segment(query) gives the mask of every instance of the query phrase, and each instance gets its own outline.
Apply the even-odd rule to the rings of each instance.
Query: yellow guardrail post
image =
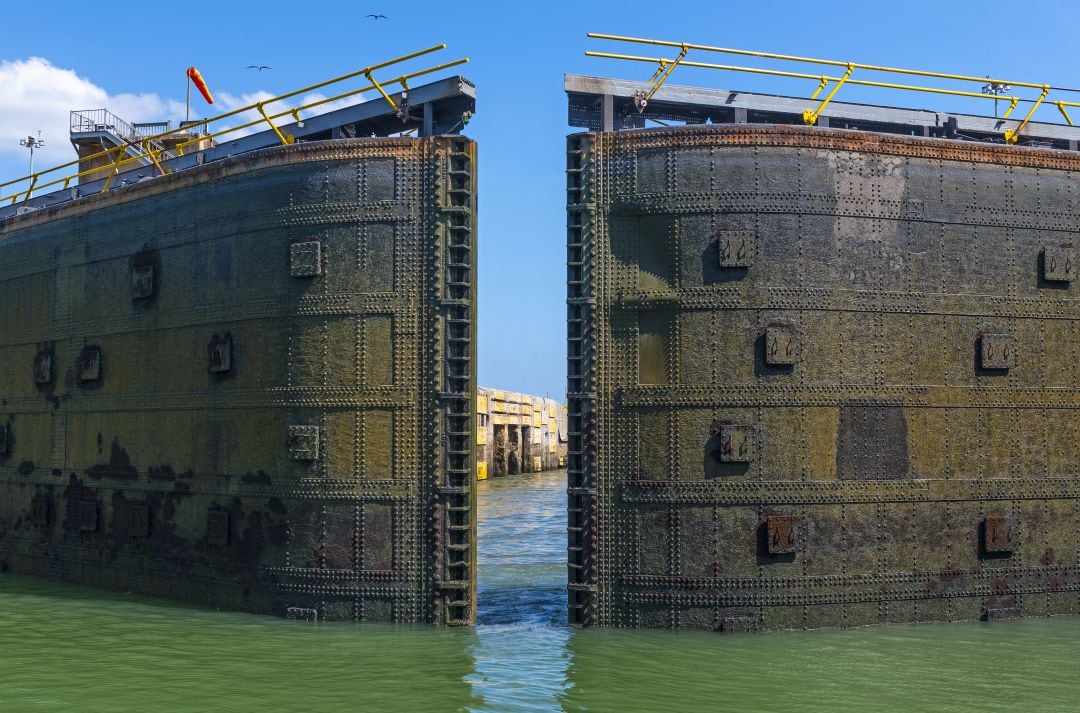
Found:
[[[291,135],[286,135],[282,133],[267,114],[264,107],[265,102],[259,102],[256,106],[257,110],[276,135],[283,145],[288,145],[295,142],[295,138]]]
[[[150,138],[143,139],[143,152],[150,158],[154,165],[158,170],[160,175],[165,175],[166,172],[161,165],[156,155],[154,150],[149,148],[149,144]]]
[[[15,185],[32,178],[31,190],[62,184],[66,188],[74,180],[112,168],[101,191],[108,191],[121,167],[132,162],[150,160],[162,173],[166,172],[160,161],[161,150],[149,149],[149,142],[186,131],[190,133],[196,127],[201,127],[206,133],[176,144],[170,150],[183,157],[185,147],[265,123],[269,124],[277,137],[284,144],[294,143],[295,138],[282,133],[274,123],[275,119],[292,115],[297,121],[301,120],[299,112],[332,102],[356,96],[373,88],[377,90],[400,117],[404,114],[383,87],[398,84],[407,90],[409,80],[468,63],[469,58],[455,60],[379,82],[373,79],[372,72],[444,49],[446,44],[439,44],[312,85],[257,103],[241,107],[178,129],[171,129],[145,138],[144,145],[130,143],[98,152],[39,172],[33,176],[27,176],[0,183],[0,189]],[[273,114],[268,114],[265,105],[302,95],[360,76],[368,78],[369,86],[345,92]],[[112,166],[97,166],[38,184],[38,178],[74,166],[108,156]],[[254,110],[263,115],[257,119],[215,131],[211,131],[210,124]],[[26,191],[20,191],[0,197],[0,201],[10,201],[15,205]],[[137,155],[127,156],[128,148],[134,148]]]
[[[627,42],[677,48],[686,46],[690,49],[730,54],[838,67],[846,67],[852,64],[857,69],[872,71],[897,73],[911,75],[981,83],[987,81],[1036,89],[1041,89],[1044,85],[1036,83],[1022,82],[926,71],[897,68],[892,67],[779,54],[719,47],[689,43],[649,39],[594,33],[588,33],[588,38]],[[1062,89],[1066,91],[1080,91],[1076,89]]]
[[[1065,108],[1065,102],[1059,100],[1054,102],[1057,107],[1062,115],[1070,126],[1074,126],[1070,116]]]
[[[1009,97],[1010,102],[1008,107],[1002,115],[1001,119],[1007,119],[1015,109],[1020,101],[1018,97]]]
[[[816,110],[804,109],[803,118],[805,124],[811,126],[816,125],[819,115],[831,101],[841,87],[851,76],[855,68],[853,64],[849,63],[845,74],[839,79],[834,87],[821,103]],[[818,92],[824,87],[823,83]]]
[[[1005,134],[1005,139],[1008,144],[1016,144],[1021,133],[1030,121],[1034,113],[1049,93],[1050,87],[1044,85],[1042,92],[1018,127],[1014,130],[1006,129]]]
[[[31,178],[30,184],[26,190],[26,196],[23,202],[24,203],[30,199],[33,190],[39,178],[39,174],[33,174]]]
[[[832,81],[836,84],[816,109],[806,109],[803,114],[804,122],[809,125],[816,124],[822,112],[832,100],[841,86],[847,84],[994,100],[1008,101],[1009,105],[1001,119],[1007,119],[1020,103],[1031,104],[1030,109],[1017,128],[1006,130],[1005,137],[1008,143],[1015,144],[1043,102],[1053,103],[1069,125],[1074,125],[1066,107],[1080,107],[1080,103],[1048,98],[1052,92],[1080,93],[1080,89],[1028,82],[884,66],[728,48],[697,44],[595,33],[587,33],[589,38],[680,49],[680,55],[674,59],[636,56],[592,51],[585,51],[586,56],[645,62],[659,65],[648,81],[649,89],[639,92],[635,99],[639,112],[676,65],[724,70],[781,77],[816,80],[819,84],[809,97],[815,101]],[[851,78],[855,69],[867,72],[891,73],[965,83],[986,82],[993,86],[1041,90],[1039,97],[1003,96],[999,94],[929,86],[924,86]],[[728,54],[804,64],[846,68],[842,77],[800,72],[684,60],[688,50]]]
[[[688,46],[684,44],[677,58],[672,61],[661,59],[658,67],[649,81],[650,89],[646,92],[638,94],[635,98],[635,104],[639,113],[644,111],[648,103],[669,77],[674,70],[685,58],[689,50]]]
[[[367,79],[378,91],[389,105],[394,112],[400,116],[401,112],[393,100],[384,89],[381,84],[374,79],[372,75],[372,71],[368,70],[363,74]]]
[[[732,71],[771,76],[812,80],[819,80],[819,86],[809,98],[814,99],[829,82],[840,81],[841,77],[748,67],[684,60],[681,66]],[[1016,99],[1021,102],[1029,102],[1034,101],[1015,97],[987,95],[983,93],[949,89],[883,82],[870,80],[852,79],[847,80],[845,84],[931,93],[937,94],[1004,101]],[[673,61],[668,59],[587,51],[585,56],[644,62],[651,64]],[[1068,101],[1066,105],[1073,106]]]
[[[110,189],[111,183],[114,178],[119,172],[119,167],[124,163],[123,159],[129,144],[119,145],[115,150],[117,153],[117,160],[112,164],[112,169],[103,186],[101,192],[106,192]]]
[[[301,111],[308,110],[321,105],[351,97],[375,87],[371,85],[316,101],[271,115],[271,119],[279,118],[290,115],[295,111]],[[208,139],[213,139],[223,135],[264,123],[263,119],[259,118],[255,120],[190,140],[178,145],[177,148]],[[440,71],[470,61],[466,58],[412,73],[381,83],[385,86],[390,84],[399,83],[403,79],[409,79]],[[230,113],[230,115],[253,108],[254,107],[245,107]],[[283,97],[278,97],[267,102],[279,101]],[[216,117],[210,121],[222,118],[222,117]]]

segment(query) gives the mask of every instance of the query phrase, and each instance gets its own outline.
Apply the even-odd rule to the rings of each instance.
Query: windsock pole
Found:
[[[191,84],[194,83],[208,104],[213,104],[214,100],[204,79],[199,71],[193,66],[189,66],[186,72],[187,81],[186,88],[186,122],[190,122],[190,94]]]

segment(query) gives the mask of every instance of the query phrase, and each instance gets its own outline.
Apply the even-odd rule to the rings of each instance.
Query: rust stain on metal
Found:
[[[246,154],[0,222],[0,296],[7,307],[0,316],[2,339],[37,348],[0,350],[0,400],[4,407],[0,456],[0,568],[228,608],[303,618],[470,624],[475,617],[474,418],[475,367],[476,145],[460,137],[318,141]],[[290,267],[293,245],[317,240],[319,259]]]
[[[982,537],[981,542],[983,554],[989,556],[1006,556],[1012,553],[1014,547],[1012,527],[1008,517],[1004,516],[988,516],[983,519],[980,529]]]
[[[796,525],[799,520],[799,516],[787,515],[768,515],[765,519],[767,543],[767,552],[771,555],[793,554],[798,551],[798,545],[796,537]]]
[[[908,432],[904,409],[896,406],[875,406],[843,405],[840,409],[836,455],[837,474],[840,479],[874,481],[904,479],[910,477],[908,454]]]
[[[794,126],[716,125],[572,135],[567,142],[569,475],[570,619],[579,625],[682,626],[725,631],[725,621],[749,619],[757,628],[774,629],[1080,613],[1076,529],[1080,441],[1074,438],[1080,406],[1070,355],[1080,317],[1072,262],[1073,236],[1080,228],[1074,204],[1080,153]],[[737,440],[753,447],[752,458],[730,463]]]

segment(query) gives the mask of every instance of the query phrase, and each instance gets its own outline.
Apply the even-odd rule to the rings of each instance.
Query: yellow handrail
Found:
[[[640,111],[644,111],[646,100],[652,98],[676,66],[714,69],[820,81],[810,98],[814,100],[831,82],[836,84],[816,109],[806,109],[803,114],[804,123],[815,126],[821,113],[842,86],[846,84],[1006,101],[1010,103],[1002,119],[1006,119],[1019,103],[1028,103],[1032,105],[1024,119],[1014,128],[1007,128],[1004,133],[1005,142],[1015,144],[1038,108],[1045,102],[1055,105],[1067,122],[1073,124],[1065,107],[1079,107],[1080,102],[1046,98],[1053,92],[1080,93],[1080,89],[1051,86],[1046,84],[909,69],[711,46],[705,45],[595,33],[588,33],[589,38],[651,45],[680,49],[678,57],[673,59],[589,51],[585,51],[587,56],[652,63],[658,66],[649,82],[649,92],[640,92],[636,102]],[[1002,86],[1041,90],[1041,95],[1032,98],[944,88],[851,78],[856,70],[891,73],[961,82],[977,82],[986,86]],[[840,77],[810,73],[693,61],[685,58],[693,50],[844,68],[846,72]]]
[[[734,71],[802,79],[820,80],[822,83],[809,98],[814,99],[829,82],[839,82],[841,77],[737,66],[682,60],[680,66]],[[1035,102],[1033,99],[997,96],[983,93],[866,80],[849,79],[844,83],[857,85],[936,93],[984,99],[1010,100],[1014,99],[1021,102]],[[665,64],[673,63],[673,60],[658,58],[586,51],[587,56]],[[1080,106],[1079,103],[1061,102],[1067,106]]]
[[[110,171],[102,190],[107,192],[113,179],[124,165],[148,159],[164,174],[160,161],[166,150],[149,148],[152,141],[189,132],[198,128],[208,132],[211,124],[250,111],[259,112],[260,118],[210,133],[198,133],[194,138],[176,144],[173,149],[181,156],[185,147],[249,128],[261,124],[268,124],[283,144],[291,143],[296,139],[279,131],[273,120],[290,115],[299,122],[299,112],[332,102],[352,97],[375,88],[400,117],[403,113],[383,87],[398,85],[406,89],[409,80],[470,62],[467,57],[398,76],[388,80],[376,81],[372,75],[375,71],[444,49],[446,45],[440,44],[274,97],[170,130],[142,138],[139,145],[127,143],[86,156],[16,179],[0,183],[0,189],[29,180],[31,184],[25,189],[0,198],[0,203],[9,201],[13,204],[28,200],[34,191],[61,184],[67,188],[73,180],[105,170]],[[352,90],[272,114],[266,113],[265,106],[361,76],[369,83]],[[40,178],[87,161],[108,157],[112,164],[102,165],[41,183]],[[136,155],[128,155],[133,149]]]

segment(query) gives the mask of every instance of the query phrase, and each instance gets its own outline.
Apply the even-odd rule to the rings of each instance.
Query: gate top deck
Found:
[[[569,103],[568,121],[570,126],[596,131],[611,131],[644,128],[650,121],[660,123],[671,121],[693,124],[804,124],[803,115],[809,101],[805,98],[722,89],[665,84],[659,88],[642,111],[638,111],[636,102],[651,86],[649,82],[566,74],[563,80]],[[817,126],[897,134],[1005,144],[1001,136],[1010,121],[997,117],[943,112],[931,110],[832,101],[817,119]],[[1080,127],[1044,122],[1029,122],[1018,145],[1076,151],[1080,146]]]

